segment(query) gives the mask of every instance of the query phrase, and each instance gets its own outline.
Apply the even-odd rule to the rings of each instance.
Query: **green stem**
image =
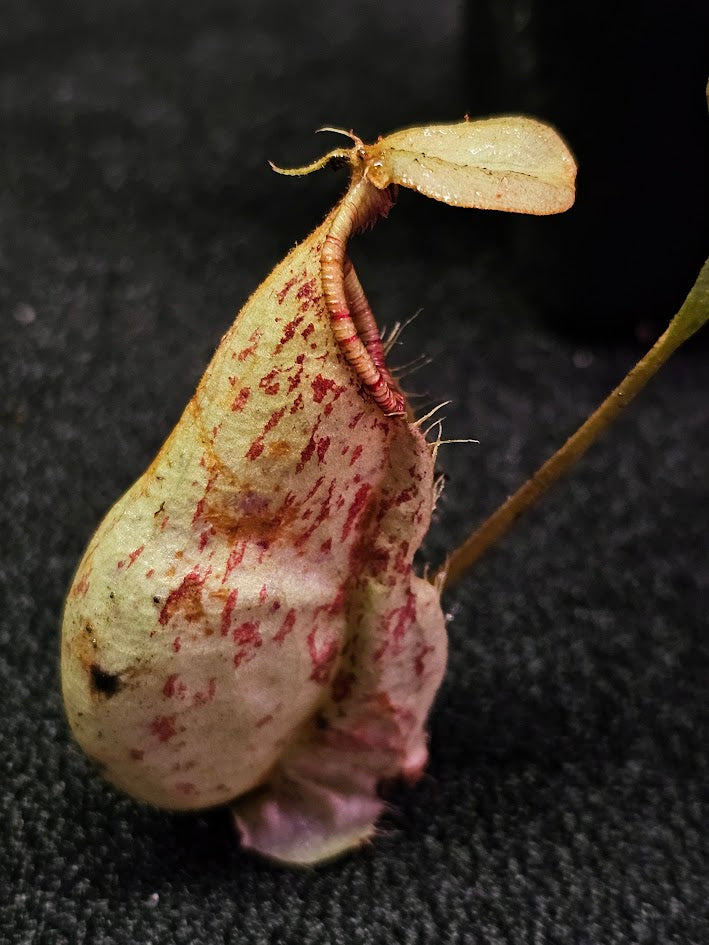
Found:
[[[493,544],[503,537],[518,518],[541,498],[544,493],[585,454],[588,449],[668,359],[676,349],[695,333],[709,318],[709,260],[707,260],[685,302],[662,336],[588,419],[538,470],[453,552],[432,577],[432,581],[443,590],[457,582]]]

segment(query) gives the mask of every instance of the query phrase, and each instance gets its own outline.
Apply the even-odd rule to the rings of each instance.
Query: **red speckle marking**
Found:
[[[329,538],[321,544],[321,552],[326,553],[330,553],[332,545],[332,540],[333,539]]]
[[[279,347],[289,342],[294,336],[296,330],[300,323],[304,320],[304,316],[300,315],[294,319],[285,326],[283,335],[280,340]],[[297,297],[300,298],[300,292],[302,289],[297,293]]]
[[[256,329],[249,338],[251,344],[243,349],[236,355],[236,359],[241,362],[242,362],[256,351],[261,334],[261,329]]]
[[[281,644],[287,635],[294,629],[296,618],[296,614],[295,609],[291,608],[286,615],[282,625],[278,632],[274,635],[273,640],[278,643]]]
[[[359,488],[347,512],[347,517],[342,530],[341,538],[342,542],[346,540],[358,515],[359,515],[366,504],[368,498],[371,491],[371,486],[365,482]]]
[[[184,795],[193,795],[197,793],[194,783],[184,782],[178,782],[174,785],[177,791]]]
[[[181,699],[184,699],[187,688],[186,684],[183,681],[178,683],[179,674],[171,674],[167,678],[163,688],[163,695],[167,698],[177,697]]]
[[[306,341],[309,336],[314,330],[314,324],[310,323],[301,333],[302,338]]]
[[[263,642],[259,632],[260,621],[246,621],[233,630],[233,639],[236,644],[242,647],[234,656],[234,666],[238,667],[247,656],[253,656],[254,654],[249,652],[262,646]]]
[[[331,603],[322,609],[329,615],[333,616],[339,613],[344,609],[345,597],[345,587],[343,583],[338,589]]]
[[[259,599],[260,603],[262,603],[266,600],[267,594],[267,588],[265,584],[261,587],[259,594]]]
[[[149,579],[150,578],[155,574],[153,567],[145,573],[145,577]]]
[[[129,562],[127,566],[129,568],[142,553],[144,551],[145,545],[142,545],[136,549],[128,554]]]
[[[257,648],[262,645],[262,641],[259,631],[260,621],[246,621],[233,630],[233,639],[235,643],[242,646],[249,645]]]
[[[260,456],[263,451],[264,447],[260,436],[252,443],[249,449],[245,455],[246,458],[252,461],[256,459]]]
[[[318,441],[316,437],[321,420],[318,418],[312,431],[310,438],[308,442],[301,452],[301,456],[300,460],[296,466],[296,473],[300,473],[306,464],[314,454],[316,450]]]
[[[327,496],[321,503],[320,511],[315,519],[301,535],[296,540],[295,545],[299,546],[309,539],[313,533],[330,515],[331,510],[330,505],[335,485],[334,478],[330,483]]]
[[[201,516],[203,512],[205,502],[205,498],[203,496],[198,502],[195,508],[192,520],[192,524],[195,524]]]
[[[324,481],[325,476],[320,476],[315,483],[311,488],[306,496],[304,501],[307,503],[313,497],[320,487]]]
[[[388,421],[384,419],[380,420],[376,417],[372,419],[371,428],[372,430],[381,429],[383,432],[388,434],[389,428],[387,422]]]
[[[203,705],[211,702],[214,697],[216,690],[216,678],[212,677],[209,681],[207,694],[201,691],[196,692],[193,697],[193,705]]]
[[[72,596],[78,598],[84,596],[88,590],[89,586],[88,578],[85,575],[74,587],[72,591]]]
[[[265,425],[261,434],[254,440],[246,454],[246,458],[250,460],[254,460],[260,456],[264,448],[263,443],[264,437],[275,428],[282,419],[286,412],[287,408],[285,405],[273,413]]]
[[[357,445],[352,454],[349,465],[352,466],[359,458],[362,454],[363,450],[363,446],[361,445]]]
[[[397,554],[394,565],[394,567],[397,573],[404,574],[409,571],[409,564],[407,560],[409,543],[404,541],[400,545],[400,550]]]
[[[409,488],[404,490],[395,497],[394,502],[395,506],[399,506],[411,500],[415,496],[415,492],[412,486]]]
[[[249,387],[244,387],[239,391],[231,405],[231,410],[234,412],[241,412],[244,408],[249,399],[251,391]]]
[[[296,361],[299,365],[297,372],[293,376],[288,379],[288,393],[291,393],[299,386],[303,372],[304,355],[300,354],[296,359]]]
[[[202,615],[201,598],[202,587],[210,571],[201,576],[197,566],[191,572],[185,575],[179,587],[171,591],[159,615],[159,621],[160,625],[166,625],[178,610],[182,610],[186,620],[191,621]]]
[[[325,378],[319,373],[311,383],[314,399],[316,403],[321,403],[329,391],[333,392],[333,400],[336,400],[347,388],[338,386],[333,379]]]
[[[182,637],[178,636],[173,640],[173,651],[176,652],[176,653],[180,651],[181,647],[181,638]]]
[[[274,429],[284,416],[287,408],[284,406],[274,412],[269,419],[263,429],[263,435],[265,435]]]
[[[296,299],[311,299],[315,296],[316,288],[316,279],[313,278],[303,283],[296,294]]]
[[[275,367],[269,373],[262,377],[259,382],[259,388],[263,390],[268,395],[277,395],[280,389],[280,383],[276,379],[281,372],[281,368]]]
[[[133,748],[129,752],[131,759],[138,761],[143,760],[144,754],[144,750],[141,750]]]
[[[318,440],[317,447],[318,463],[321,464],[323,463],[326,454],[331,442],[329,437],[323,437]]]
[[[216,529],[212,526],[206,529],[200,534],[199,547],[199,552],[203,551],[206,546],[209,539],[215,533]]]
[[[259,719],[255,724],[255,728],[260,728],[264,725],[273,720],[273,715],[269,714]]]
[[[350,429],[354,429],[360,421],[364,415],[364,412],[361,412],[352,419],[348,425]]]
[[[300,392],[297,396],[290,409],[290,414],[292,415],[299,411],[304,409],[304,404],[303,397]]]
[[[152,721],[150,725],[151,732],[162,742],[167,741],[176,734],[176,714],[169,716],[156,716]]]
[[[233,662],[235,668],[238,668],[247,656],[249,651],[245,649],[240,650],[234,655]]]
[[[290,290],[297,281],[297,276],[293,276],[292,278],[288,280],[280,291],[276,295],[277,300],[279,305],[282,304],[286,296]]]
[[[388,618],[388,622],[391,628],[390,632],[395,640],[400,640],[404,635],[409,626],[414,622],[416,615],[416,598],[412,591],[407,591],[407,596],[406,603],[401,607],[394,610]],[[393,620],[393,627],[391,625]]]
[[[237,542],[231,551],[228,558],[222,583],[225,583],[230,573],[242,563],[245,553],[247,545],[245,539]]]
[[[124,560],[119,560],[117,563],[117,569],[121,569],[123,568],[125,563]]]
[[[221,635],[226,636],[229,630],[232,614],[238,598],[238,588],[231,591],[228,597],[223,610],[221,620]]]
[[[338,650],[338,646],[337,639],[334,637],[325,641],[320,648],[318,647],[315,638],[317,628],[313,628],[307,638],[308,649],[311,661],[311,665],[312,669],[310,679],[320,684],[326,683],[328,679],[331,668],[337,656]]]
[[[420,651],[416,655],[414,659],[414,668],[417,676],[422,676],[424,669],[424,659],[427,654],[434,651],[434,647],[431,645],[427,645],[422,647]]]
[[[288,383],[288,394],[292,393],[300,384],[303,368],[301,367],[294,376],[289,378]]]

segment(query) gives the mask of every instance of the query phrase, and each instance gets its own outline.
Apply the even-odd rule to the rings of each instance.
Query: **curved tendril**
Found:
[[[316,129],[316,133],[329,132],[350,138],[354,142],[355,147],[360,148],[364,147],[363,141],[351,130],[347,130],[329,126],[324,126]]]
[[[281,175],[288,176],[304,176],[319,170],[333,160],[350,159],[350,150],[342,149],[335,149],[318,159],[307,165],[295,168],[283,168],[270,161],[268,162],[272,170]]]

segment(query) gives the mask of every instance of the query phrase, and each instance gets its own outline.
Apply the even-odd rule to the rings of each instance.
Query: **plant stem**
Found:
[[[685,302],[666,330],[653,346],[578,430],[511,496],[491,515],[452,553],[431,579],[442,591],[450,587],[462,577],[492,545],[501,539],[518,518],[528,509],[566,472],[581,458],[600,435],[607,428],[679,346],[695,333],[709,318],[709,260],[707,260]]]

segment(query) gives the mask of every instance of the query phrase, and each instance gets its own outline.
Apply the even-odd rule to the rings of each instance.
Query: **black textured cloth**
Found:
[[[265,160],[291,166],[312,159],[338,139],[310,133],[325,123],[354,128],[365,140],[409,124],[475,115],[459,3],[446,2],[264,3],[9,0],[0,14],[0,479],[0,706],[0,941],[20,945],[197,945],[348,943],[704,945],[709,941],[708,620],[709,377],[706,340],[699,337],[678,354],[573,473],[445,598],[450,617],[450,668],[431,717],[431,762],[419,785],[389,790],[390,809],[372,846],[313,870],[284,869],[241,851],[223,811],[177,816],[140,806],[105,784],[72,742],[60,704],[58,658],[61,603],[82,550],[107,508],[144,469],[179,416],[232,314],[289,248],[316,225],[344,187],[343,171],[298,179],[275,177]],[[438,461],[448,480],[420,561],[434,563],[531,473],[609,391],[644,350],[628,333],[612,343],[550,328],[538,287],[529,292],[507,220],[402,194],[390,218],[353,243],[354,258],[381,324],[405,320],[422,308],[391,360],[397,366],[425,354],[431,361],[405,380],[423,411],[446,399],[444,437],[480,440],[441,446]],[[556,223],[533,220],[542,241]],[[645,334],[642,311],[630,319]]]

